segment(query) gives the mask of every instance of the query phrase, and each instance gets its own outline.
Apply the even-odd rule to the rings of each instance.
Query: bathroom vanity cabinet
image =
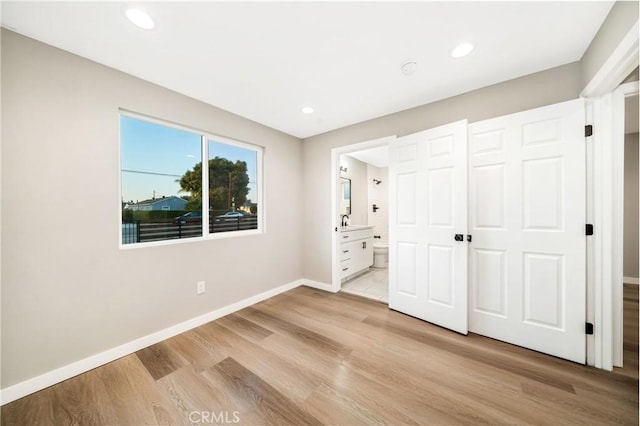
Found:
[[[340,277],[344,278],[367,269],[373,264],[373,227],[369,226],[349,226],[341,229],[340,236],[339,252],[340,266]]]

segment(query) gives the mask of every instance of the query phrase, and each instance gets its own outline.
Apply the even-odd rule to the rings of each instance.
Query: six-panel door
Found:
[[[390,246],[389,307],[465,334],[468,328],[473,332],[581,363],[585,363],[586,245],[584,230],[586,215],[586,164],[583,128],[585,116],[583,100],[575,100],[467,125],[459,122],[400,138],[390,145]],[[467,214],[472,243],[455,241],[455,234],[467,235]]]
[[[461,121],[398,139],[390,145],[390,193],[389,304],[391,308],[462,333],[467,334],[467,243],[455,240],[455,234],[466,234],[467,220],[467,184],[466,169],[467,121]]]
[[[586,219],[586,187],[584,123],[584,100],[575,100],[480,122],[469,124],[470,232],[473,236],[470,251],[469,329],[473,332],[581,363],[585,363],[586,253],[585,225]]]

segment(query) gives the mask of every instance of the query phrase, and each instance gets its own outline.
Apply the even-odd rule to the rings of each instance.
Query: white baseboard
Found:
[[[639,279],[638,277],[623,277],[623,282],[626,284],[633,284],[638,285],[640,284]]]
[[[232,313],[299,286],[303,284],[303,279],[292,282],[256,295],[232,304],[156,332],[100,353],[88,357],[0,390],[0,406],[68,379],[162,341],[184,332]]]
[[[324,283],[308,279],[301,279],[302,285],[313,288],[329,292],[335,293],[337,291],[333,290],[333,289],[331,284]]]

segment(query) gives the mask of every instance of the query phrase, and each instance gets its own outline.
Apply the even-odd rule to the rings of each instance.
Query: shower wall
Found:
[[[368,203],[367,207],[368,221],[368,225],[374,226],[374,235],[380,235],[382,239],[374,241],[388,244],[388,213],[389,209],[388,192],[388,168],[379,168],[367,163],[367,177]],[[375,204],[379,208],[374,214],[372,206]],[[375,184],[374,179],[381,181],[381,183]]]

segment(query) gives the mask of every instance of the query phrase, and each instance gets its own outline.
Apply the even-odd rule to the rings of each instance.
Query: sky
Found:
[[[157,197],[176,195],[187,195],[180,191],[179,178],[201,161],[202,152],[200,134],[157,124],[122,115],[121,120],[121,158],[122,180],[122,200],[135,202]],[[256,201],[256,151],[214,141],[208,140],[209,158],[222,157],[234,161],[246,161],[250,183],[250,191],[247,198]]]

